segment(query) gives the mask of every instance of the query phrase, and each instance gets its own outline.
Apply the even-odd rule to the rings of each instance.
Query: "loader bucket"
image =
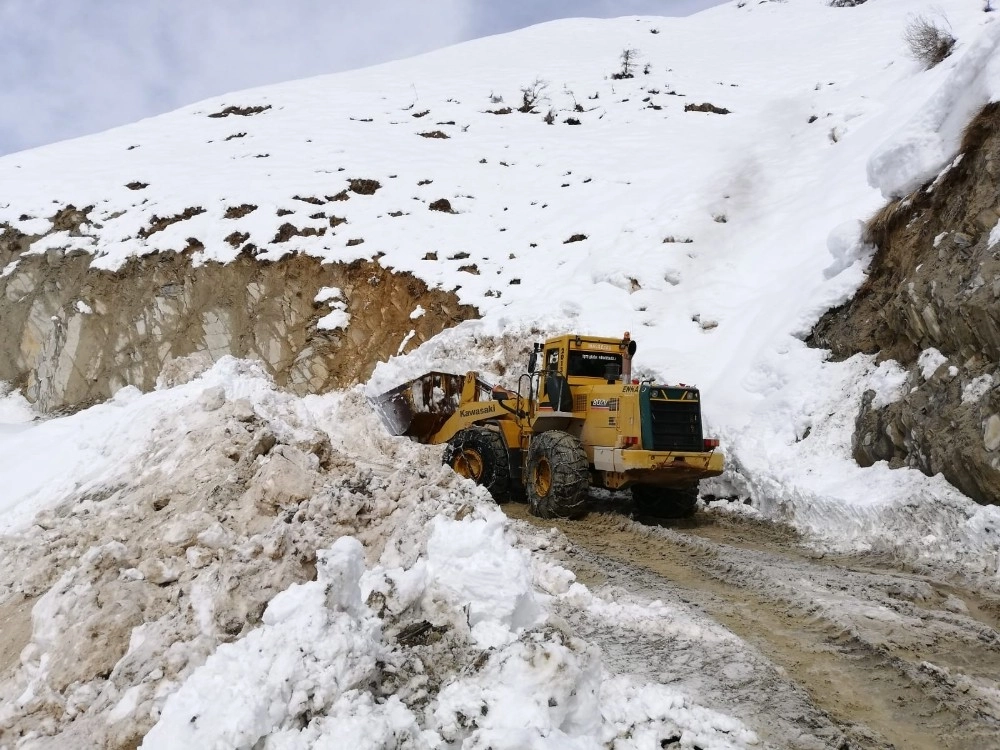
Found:
[[[422,443],[427,443],[455,411],[459,402],[464,380],[463,376],[440,372],[429,372],[422,376],[397,387],[375,398],[373,403],[390,434],[409,436]]]

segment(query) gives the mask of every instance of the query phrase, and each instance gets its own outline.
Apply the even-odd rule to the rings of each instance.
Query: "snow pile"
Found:
[[[933,178],[954,159],[959,149],[962,133],[969,122],[986,104],[1000,100],[1000,25],[989,18],[990,24],[968,47],[957,51],[958,62],[953,64],[939,88],[899,130],[875,151],[868,164],[868,182],[879,190],[886,199],[902,198]]]
[[[197,747],[247,747],[272,734],[286,735],[277,743],[288,747],[287,736],[303,714],[324,714],[327,720],[337,721],[339,711],[328,712],[338,699],[374,680],[380,655],[380,624],[370,611],[364,612],[359,585],[364,566],[364,549],[356,539],[342,536],[318,561],[318,581],[293,586],[277,595],[267,606],[261,626],[236,643],[221,645],[166,703],[160,720],[144,740],[143,748]],[[215,703],[229,707],[225,712],[210,710]],[[391,704],[384,714],[391,716]]]
[[[4,517],[18,519],[16,533],[0,538],[0,606],[12,638],[24,637],[14,671],[0,674],[0,733],[31,743],[130,745],[145,737],[145,747],[311,747],[331,745],[439,747],[442,742],[485,742],[496,747],[540,747],[558,737],[570,747],[636,746],[637,738],[693,737],[713,748],[745,747],[757,740],[740,723],[665,688],[608,674],[595,647],[562,631],[551,615],[553,585],[564,590],[573,578],[566,570],[538,573],[527,552],[515,547],[504,517],[483,490],[440,464],[440,450],[385,435],[360,390],[300,398],[278,391],[256,364],[226,358],[199,375],[196,358],[173,373],[181,383],[143,395],[129,391],[113,402],[29,428],[44,433],[52,455],[78,444],[77,463],[91,463],[87,481],[76,486],[59,477],[21,490]],[[26,460],[6,469],[13,486],[37,468]],[[38,445],[7,441],[4,451],[22,459]],[[154,439],[138,440],[128,424],[143,425]]]

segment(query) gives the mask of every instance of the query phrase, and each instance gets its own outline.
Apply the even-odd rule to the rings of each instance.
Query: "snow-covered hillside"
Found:
[[[864,390],[891,401],[902,387],[899,367],[860,356],[836,364],[802,341],[819,316],[857,290],[872,250],[861,242],[862,223],[886,201],[932,178],[954,158],[964,121],[997,96],[1000,26],[974,2],[938,0],[959,42],[952,56],[930,71],[911,59],[901,36],[911,14],[927,9],[909,0],[872,0],[856,7],[832,8],[823,0],[728,4],[685,19],[651,18],[557,22],[358,72],[236,93],[110,132],[0,158],[0,222],[39,239],[29,253],[85,251],[99,268],[121,269],[131,256],[188,248],[194,263],[234,260],[242,251],[268,262],[295,251],[333,262],[371,259],[451,292],[483,314],[378,368],[366,389],[369,396],[427,369],[517,371],[525,364],[508,358],[539,333],[633,334],[642,372],[701,386],[708,428],[721,438],[731,470],[702,491],[749,499],[751,507],[720,508],[787,522],[824,550],[880,550],[917,562],[936,562],[1000,588],[1000,511],[971,502],[942,479],[879,464],[862,470],[850,457],[853,422]],[[263,375],[227,359],[198,380],[142,396],[133,390],[82,413],[29,426],[17,394],[0,399],[0,528],[20,534],[0,550],[20,557],[55,538],[66,539],[59,582],[43,575],[0,601],[39,595],[16,698],[0,716],[0,731],[32,712],[53,713],[44,735],[81,716],[122,743],[158,719],[147,746],[309,746],[364,735],[370,746],[466,747],[645,747],[683,730],[684,746],[740,747],[757,741],[743,723],[651,685],[603,672],[598,653],[552,626],[547,597],[591,597],[550,563],[516,547],[480,491],[436,469],[437,453],[380,434],[358,391],[299,399],[272,392]],[[225,543],[201,539],[212,524],[200,516],[152,558],[86,526],[104,513],[125,517],[144,481],[165,483],[199,453],[188,431],[230,435],[249,410],[288,446],[302,500],[320,492],[331,523],[296,540],[298,552],[348,533],[362,538],[313,551],[318,578],[271,596],[260,627],[227,631],[213,619],[222,578],[203,573],[268,550],[278,527],[251,519]],[[104,586],[161,579],[190,585],[190,621],[158,633],[152,646],[138,627],[126,645],[161,666],[126,676],[120,661],[95,683],[52,683],[53,617],[69,618],[97,570]],[[448,646],[489,655],[474,674],[438,679],[441,693],[415,699],[420,680],[404,649],[386,657],[381,632],[395,628],[406,611],[449,631]],[[303,425],[341,451],[339,489],[321,491],[320,467],[303,458]],[[52,230],[51,215],[64,206],[93,207],[82,233]],[[410,702],[381,702],[385,662],[406,675]],[[241,713],[195,720],[199,707],[216,698],[221,685]],[[366,495],[351,484],[349,464],[363,465],[377,488]],[[270,449],[233,457],[253,477]],[[196,658],[172,659],[171,638],[197,644]],[[624,50],[637,50],[631,77],[620,77]],[[561,678],[536,671],[543,651]],[[3,561],[6,579],[16,581],[13,558]],[[170,457],[167,440],[183,442],[184,450]],[[280,579],[285,587],[303,575],[298,568]],[[687,632],[715,639],[697,623]],[[315,507],[303,522],[322,525]],[[529,716],[513,731],[508,717]]]

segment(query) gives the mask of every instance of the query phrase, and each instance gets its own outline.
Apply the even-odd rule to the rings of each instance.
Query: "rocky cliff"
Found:
[[[174,360],[195,356],[212,362],[227,354],[261,360],[278,384],[302,395],[350,385],[368,377],[376,362],[416,346],[449,326],[477,315],[475,308],[460,304],[453,293],[431,289],[411,275],[392,272],[375,261],[324,263],[310,255],[293,253],[275,262],[260,261],[245,253],[232,262],[194,264],[188,250],[135,257],[115,272],[92,268],[92,254],[54,249],[33,253],[33,246],[45,235],[31,236],[0,224],[0,268],[9,269],[0,282],[0,379],[20,388],[43,411],[73,409],[104,400],[125,384],[151,390],[162,375],[169,379]],[[76,232],[88,223],[87,212],[68,206],[52,216],[52,232]],[[324,327],[320,320],[331,312],[331,305],[349,315],[346,327]],[[316,299],[319,291],[332,288],[340,291],[330,300]]]
[[[864,466],[884,459],[894,466],[913,466],[930,475],[940,473],[961,490],[983,504],[1000,502],[1000,388],[1000,297],[1000,105],[994,103],[982,110],[965,131],[960,155],[936,180],[884,207],[867,225],[868,240],[877,248],[866,282],[849,303],[826,314],[812,332],[811,342],[842,358],[860,352],[896,359],[908,372],[901,399],[876,409],[872,392],[867,393],[857,420],[854,441],[855,459]]]

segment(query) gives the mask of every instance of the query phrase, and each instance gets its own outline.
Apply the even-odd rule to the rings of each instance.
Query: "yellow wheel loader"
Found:
[[[612,490],[630,489],[639,514],[678,518],[694,513],[699,480],[721,474],[724,460],[716,439],[703,438],[699,389],[690,386],[658,384],[631,379],[631,362],[637,346],[627,332],[622,339],[564,335],[534,345],[526,373],[520,376],[516,392],[490,385],[475,372],[459,375],[433,371],[381,395],[374,403],[390,432],[430,444],[448,444],[443,458],[456,472],[484,486],[498,503],[525,497],[533,514],[544,518],[577,517],[591,485]]]

